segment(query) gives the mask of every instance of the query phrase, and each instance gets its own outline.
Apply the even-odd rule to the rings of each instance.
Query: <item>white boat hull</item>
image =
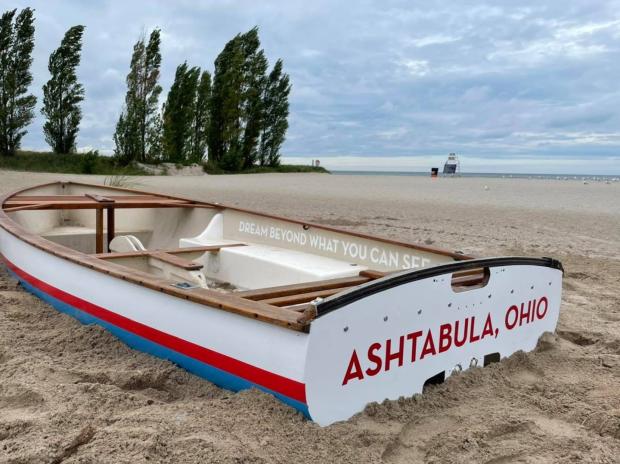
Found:
[[[220,386],[234,391],[255,387],[272,394],[322,425],[349,418],[369,403],[421,393],[425,381],[441,373],[446,376],[469,367],[482,366],[490,355],[508,356],[519,350],[531,351],[542,333],[555,330],[560,308],[562,268],[540,264],[508,264],[489,267],[491,277],[484,287],[455,293],[449,282],[454,270],[425,277],[422,271],[408,271],[361,286],[350,293],[326,300],[317,306],[320,315],[311,323],[309,333],[299,332],[187,301],[92,270],[34,247],[4,230],[0,230],[0,251],[8,268],[25,288],[64,312],[87,324],[95,323],[105,327],[131,347],[167,359]]]
[[[59,182],[26,189],[0,198],[0,257],[24,288],[85,324],[100,324],[130,346],[168,360],[224,388],[236,391],[254,387],[273,395],[323,426],[349,418],[368,404],[420,393],[427,382],[446,378],[455,372],[497,361],[520,350],[532,351],[542,333],[555,330],[559,314],[563,271],[560,263],[550,258],[509,257],[477,259],[455,252],[382,238],[211,203],[110,187]],[[114,243],[141,243],[127,251],[119,251]],[[106,237],[108,252],[103,252]]]
[[[221,386],[235,391],[252,387],[261,388],[308,415],[305,402],[304,367],[309,334],[289,330],[279,326],[254,320],[228,312],[183,300],[92,270],[58,257],[27,244],[4,230],[0,230],[0,249],[7,267],[25,288],[60,310],[87,324],[94,323],[101,325],[132,347],[175,362],[188,370]]]

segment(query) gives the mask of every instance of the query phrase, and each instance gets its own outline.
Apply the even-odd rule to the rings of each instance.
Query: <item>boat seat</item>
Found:
[[[203,272],[210,278],[220,281],[228,282],[238,288],[253,289],[346,277],[358,276],[360,271],[367,270],[366,266],[298,251],[264,245],[250,244],[242,247],[223,248],[217,253],[206,253],[201,259],[204,265]]]
[[[179,241],[179,247],[182,248],[202,246],[217,246],[235,244],[239,243],[239,241],[223,239],[223,213],[216,213],[213,217],[203,232],[194,237],[182,238]]]
[[[167,259],[164,253],[148,256],[148,261],[150,266],[157,269],[160,274],[165,278],[180,283],[184,283],[203,288],[208,288],[208,284],[202,272],[196,269],[192,269],[180,262],[176,263],[172,260],[168,259],[170,257],[180,260],[172,254]],[[187,263],[191,263],[189,260]]]
[[[110,242],[109,247],[109,252],[121,252],[142,251],[146,250],[142,243],[138,238],[133,235],[123,235],[121,236],[117,236]]]
[[[132,267],[132,263],[139,269],[154,273],[160,275],[169,280],[173,280],[177,283],[199,287],[208,288],[207,282],[201,271],[203,265],[199,263],[175,254],[173,249],[171,254],[163,250],[147,250],[134,235],[116,236],[110,243],[110,252],[92,255],[101,259],[107,259],[122,265]],[[148,264],[148,269],[143,269],[141,263],[144,259]]]
[[[43,238],[81,252],[91,254],[96,252],[95,243],[96,232],[94,228],[81,226],[58,226],[50,229],[41,234]],[[117,231],[117,236],[122,236],[128,234],[132,235],[142,242],[148,243],[152,233],[150,230],[123,229],[118,228]],[[104,242],[107,242],[107,233],[104,229]]]

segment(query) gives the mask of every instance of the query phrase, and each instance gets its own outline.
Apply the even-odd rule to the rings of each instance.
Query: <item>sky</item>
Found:
[[[616,1],[417,1],[288,1],[178,0],[21,1],[3,0],[1,9],[35,7],[36,26],[32,92],[39,97],[37,116],[23,142],[23,149],[48,149],[42,134],[41,87],[49,78],[46,62],[68,28],[79,23],[86,26],[82,59],[78,73],[86,91],[78,146],[81,151],[92,148],[111,154],[114,128],[123,104],[132,46],[140,36],[159,26],[162,32],[162,102],[171,84],[176,66],[184,62],[212,71],[214,60],[229,38],[258,25],[262,44],[271,64],[281,57],[291,80],[289,130],[282,151],[285,162],[307,163],[316,158],[329,169],[405,170],[422,171],[441,165],[450,151],[459,154],[464,172],[496,172],[620,174],[620,3]]]

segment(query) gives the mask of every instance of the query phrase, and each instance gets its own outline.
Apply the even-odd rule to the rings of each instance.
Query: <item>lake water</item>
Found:
[[[496,178],[542,179],[596,181],[620,181],[620,174],[614,175],[595,175],[573,174],[532,174],[510,173],[459,173],[456,177],[473,177]],[[417,176],[430,177],[430,172],[389,171],[366,171],[344,170],[331,170],[330,172],[335,175],[356,175],[379,176]],[[439,172],[439,177],[455,177],[452,175],[443,175]]]

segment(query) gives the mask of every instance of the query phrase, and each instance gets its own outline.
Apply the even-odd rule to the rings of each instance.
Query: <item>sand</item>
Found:
[[[156,177],[133,179],[136,187],[228,203],[361,231],[458,250],[480,256],[517,254],[560,258],[566,268],[562,309],[557,333],[543,337],[536,352],[516,355],[498,364],[459,374],[415,397],[371,405],[350,420],[322,428],[258,390],[232,393],[191,375],[169,363],[132,350],[98,327],[81,325],[22,290],[0,266],[0,463],[124,462],[269,463],[375,462],[396,463],[620,462],[620,185],[577,181],[497,179],[333,176],[312,174],[238,176]],[[75,176],[0,172],[0,192],[8,191],[21,186]]]

